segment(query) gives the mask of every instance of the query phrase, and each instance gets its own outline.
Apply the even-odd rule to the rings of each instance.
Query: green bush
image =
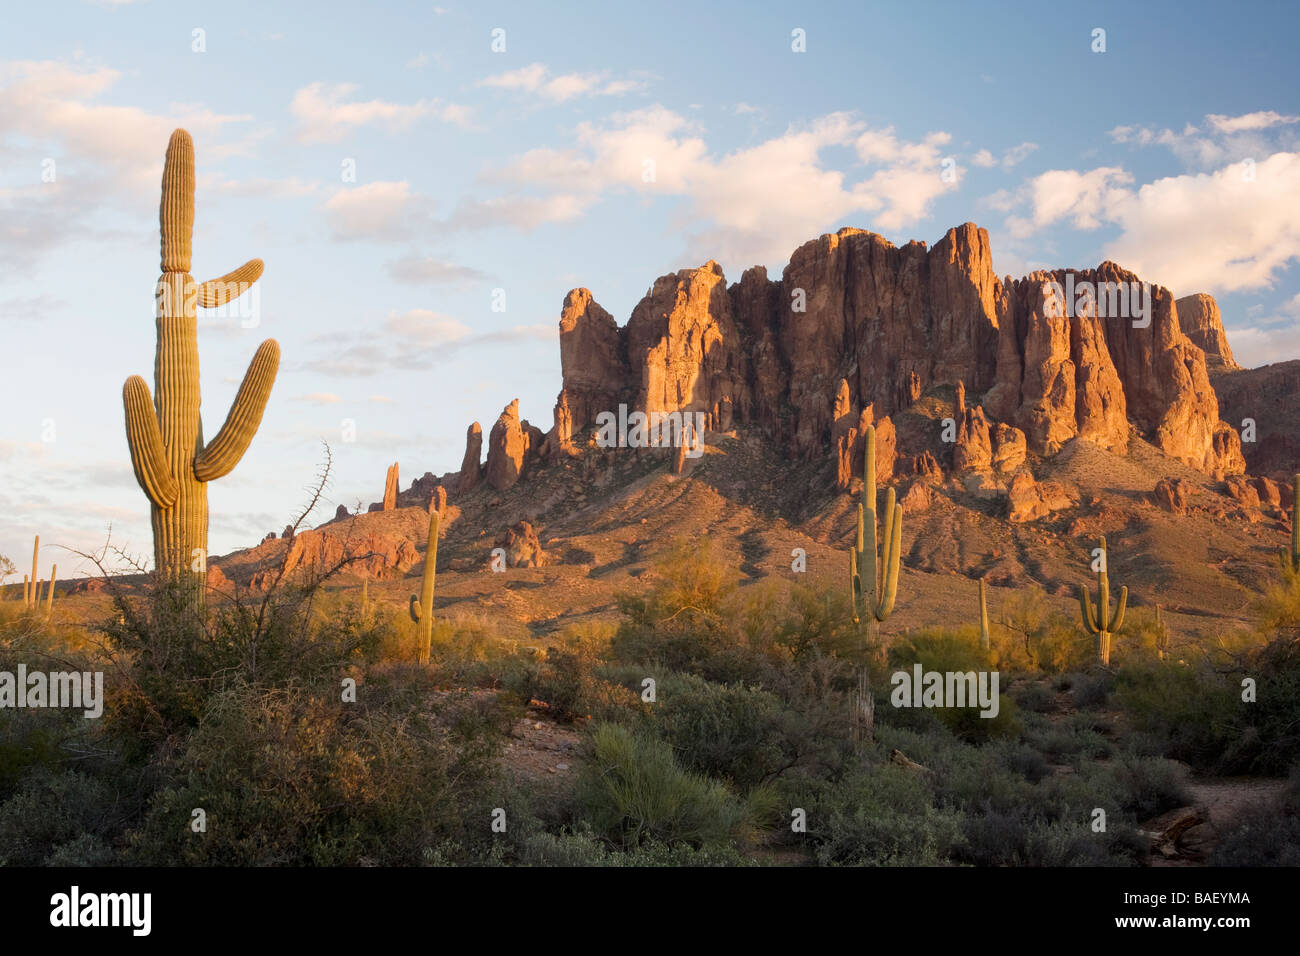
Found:
[[[343,704],[318,698],[297,687],[266,689],[241,686],[214,695],[177,757],[175,780],[154,795],[145,820],[131,838],[135,858],[146,864],[223,865],[354,865],[366,862],[409,866],[423,861],[428,850],[456,840],[468,847],[476,834],[486,833],[491,804],[482,788],[491,780],[497,747],[479,739],[491,721],[468,720],[456,702],[427,701],[423,710],[404,715],[377,710],[365,704]],[[198,807],[206,813],[206,833],[191,830],[192,811]],[[471,700],[468,707],[491,705]]]
[[[593,752],[580,773],[577,788],[579,806],[595,832],[615,846],[629,850],[651,841],[696,846],[723,845],[747,839],[766,822],[770,794],[758,790],[747,800],[740,800],[725,784],[686,770],[677,764],[670,744],[616,724],[598,723],[592,729]]]
[[[823,865],[896,866],[927,866],[944,864],[961,839],[960,817],[950,811],[936,809],[930,789],[918,774],[886,765],[854,771],[837,785],[823,789],[808,813],[810,839],[814,842],[816,859]]]

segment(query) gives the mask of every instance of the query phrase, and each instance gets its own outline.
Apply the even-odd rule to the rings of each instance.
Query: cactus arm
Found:
[[[243,294],[260,278],[264,268],[263,260],[255,258],[234,270],[218,278],[206,281],[199,285],[197,293],[197,305],[206,308],[213,308],[221,306]]]
[[[1099,629],[1097,619],[1092,604],[1089,591],[1086,585],[1080,585],[1079,591],[1080,597],[1080,602],[1084,625],[1087,630],[1093,633],[1099,633]]]
[[[125,383],[123,393],[128,444],[133,467],[138,483],[154,505],[160,508],[170,507],[176,502],[179,491],[177,481],[171,473],[154,406],[148,386],[140,376],[132,376]]]
[[[901,540],[901,505],[894,504],[892,519],[887,525],[890,529],[885,565],[882,570],[882,594],[875,612],[876,619],[883,622],[892,612],[894,606],[899,575]],[[894,497],[890,488],[890,498]]]
[[[412,621],[418,624],[422,616],[421,604],[419,599],[415,594],[411,594],[409,600],[409,611]]]
[[[883,520],[880,537],[881,549],[880,560],[885,562],[881,569],[881,578],[880,585],[882,591],[884,587],[884,579],[888,572],[889,562],[889,550],[892,538],[892,528],[895,516],[896,496],[895,488],[889,487],[886,493],[886,501],[882,515]]]
[[[201,482],[213,481],[229,473],[237,464],[249,446],[259,424],[274,382],[280,355],[278,343],[273,339],[268,339],[260,346],[251,362],[225,422],[215,437],[194,459],[194,477]]]
[[[1107,630],[1113,633],[1118,632],[1122,627],[1125,612],[1128,593],[1127,586],[1122,586],[1115,614]]]

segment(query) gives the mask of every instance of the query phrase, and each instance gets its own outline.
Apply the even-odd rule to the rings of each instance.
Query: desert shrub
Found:
[[[539,832],[529,835],[519,846],[518,864],[529,866],[558,867],[693,867],[751,866],[758,865],[730,844],[695,847],[685,843],[667,844],[651,840],[625,851],[611,850],[606,843],[587,828],[579,828],[577,832],[567,831],[559,833]]]
[[[1225,680],[1204,667],[1152,662],[1125,667],[1117,673],[1114,694],[1115,705],[1126,713],[1136,728],[1166,742],[1165,753],[1204,770],[1218,766],[1231,740],[1231,720],[1237,693]]]
[[[920,775],[887,765],[857,770],[833,786],[822,787],[809,811],[809,837],[815,847],[815,858],[823,865],[942,865],[962,838],[957,814],[936,808],[929,786]]]
[[[901,672],[910,683],[913,667],[919,663],[925,671],[970,673],[995,672],[993,653],[980,648],[977,629],[968,627],[956,630],[930,629],[906,637],[890,646],[888,658],[893,671],[889,678],[893,687],[893,675]],[[968,701],[966,707],[940,707],[931,709],[936,718],[951,731],[964,739],[975,741],[1018,735],[1020,729],[1014,702],[1006,694],[999,694],[997,716],[983,717],[977,702]],[[914,708],[891,708],[895,712]]]
[[[1119,795],[1119,806],[1140,821],[1149,819],[1171,809],[1186,805],[1191,799],[1186,785],[1187,775],[1184,766],[1166,759],[1125,756],[1113,761],[1102,770],[1116,782]]]
[[[851,603],[844,590],[831,588],[817,589],[802,585],[796,585],[790,588],[788,606],[784,614],[773,624],[769,619],[768,626],[773,629],[775,643],[787,650],[794,661],[801,662],[813,656],[835,655],[843,659],[855,659],[861,646],[861,636],[857,625],[853,624]]]
[[[676,761],[670,744],[616,724],[600,723],[592,728],[592,753],[578,777],[577,791],[584,818],[590,821],[593,831],[614,846],[630,850],[651,841],[695,846],[722,845],[749,838],[766,820],[768,794],[756,790],[747,801],[739,798],[723,783],[683,769]]]
[[[116,862],[110,842],[120,829],[123,810],[121,797],[102,781],[91,776],[73,771],[56,772],[43,769],[26,776],[19,790],[0,806],[0,864],[9,866],[74,865],[100,865]]]
[[[658,687],[658,704],[653,708],[654,724],[663,738],[671,745],[681,765],[695,772],[729,781],[743,793],[798,767],[818,749],[818,741],[809,738],[807,722],[772,692],[740,684],[723,686],[689,674],[665,679]]]
[[[590,715],[602,719],[615,719],[622,714],[637,713],[643,708],[638,693],[604,677],[598,672],[604,662],[609,639],[599,629],[572,628],[562,634],[557,645],[547,648],[543,660],[514,673],[508,686],[526,700],[533,699],[545,703],[552,715],[565,722]]]
[[[1111,677],[1104,673],[1080,673],[1072,676],[1070,694],[1072,706],[1078,709],[1086,709],[1104,706],[1108,699],[1111,691]]]
[[[269,689],[238,685],[212,696],[196,729],[188,736],[178,753],[174,780],[155,794],[143,823],[131,836],[135,859],[148,864],[221,865],[296,865],[415,864],[425,859],[425,851],[457,839],[468,845],[491,808],[483,787],[491,779],[497,747],[473,736],[482,734],[484,723],[428,711],[441,709],[432,701],[423,710],[402,716],[359,704],[340,704],[311,695],[296,687]],[[191,832],[191,811],[198,807],[206,812],[206,833]]]
[[[1252,807],[1242,813],[1231,828],[1225,832],[1207,860],[1210,866],[1249,867],[1275,866],[1284,867],[1300,867],[1300,816],[1278,814],[1274,809],[1266,807]]]
[[[1056,696],[1050,687],[1035,681],[1022,683],[1016,690],[1015,700],[1020,708],[1036,713],[1043,713],[1052,711],[1056,709]]]

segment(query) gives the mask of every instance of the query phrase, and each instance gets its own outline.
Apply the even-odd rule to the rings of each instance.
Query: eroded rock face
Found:
[[[1054,512],[1070,508],[1078,503],[1077,496],[1062,484],[1052,481],[1037,482],[1027,469],[1017,473],[1012,480],[1008,493],[1008,520],[1012,522],[1029,522],[1048,516]]]
[[[506,562],[508,567],[541,567],[551,563],[551,558],[543,550],[539,539],[533,526],[527,521],[520,521],[496,537],[494,547],[503,548],[506,553]]]
[[[517,482],[524,470],[526,460],[536,431],[519,418],[519,402],[516,398],[503,411],[493,427],[489,438],[486,467],[484,476],[488,485],[498,491],[510,488]]]
[[[712,260],[703,266],[660,277],[633,311],[625,330],[628,360],[635,389],[633,406],[646,412],[699,411],[710,413],[725,399],[745,416],[750,401],[741,362],[740,338],[722,268]]]
[[[563,410],[565,434],[560,443],[567,444],[577,430],[591,426],[601,411],[616,412],[619,402],[626,399],[632,379],[627,362],[626,330],[619,328],[613,317],[595,301],[589,289],[573,289],[565,298],[559,323],[562,377],[563,386],[557,402],[556,427],[561,427],[561,406]]]
[[[464,493],[470,491],[480,483],[482,472],[481,466],[482,430],[481,426],[478,422],[474,422],[467,428],[466,448],[457,480],[457,492]]]
[[[563,380],[547,451],[578,440],[600,411],[615,411],[626,400],[632,410],[704,412],[712,429],[727,430],[734,423],[760,426],[789,449],[791,456],[835,456],[838,484],[854,472],[851,456],[861,439],[863,409],[883,422],[938,386],[960,386],[971,397],[958,470],[990,469],[1007,478],[1024,465],[1027,455],[1054,456],[1072,438],[1125,452],[1133,428],[1166,453],[1215,476],[1238,473],[1244,468],[1239,439],[1220,419],[1202,351],[1179,327],[1179,313],[1167,289],[1150,288],[1149,300],[1133,302],[1126,315],[1117,315],[1104,294],[1082,304],[1063,301],[1066,270],[1000,282],[993,273],[987,232],[968,222],[949,231],[933,248],[914,241],[901,247],[860,229],[843,229],[803,244],[793,254],[779,282],[759,267],[728,288],[721,267],[713,262],[658,278],[622,330],[585,288],[573,290],[565,300],[560,325]],[[1071,271],[1073,284],[1140,281],[1109,261],[1095,269]],[[1195,297],[1197,338],[1215,337],[1221,327],[1209,303]],[[1148,322],[1132,322],[1138,303],[1149,305]]]
[[[1176,299],[1175,304],[1181,330],[1191,341],[1205,353],[1207,366],[1212,369],[1236,370],[1242,368],[1234,360],[1216,300],[1208,294],[1199,293]]]
[[[1148,495],[1148,500],[1157,507],[1174,514],[1185,514],[1188,500],[1187,483],[1179,479],[1162,478]]]
[[[373,532],[362,535],[341,534],[326,530],[301,531],[293,538],[285,558],[285,579],[301,570],[323,572],[332,569],[346,559],[351,559],[342,569],[344,573],[364,578],[377,579],[400,576],[416,563],[418,553],[413,543],[407,537]],[[253,575],[250,586],[258,590],[269,586],[279,573],[278,564],[258,571]]]

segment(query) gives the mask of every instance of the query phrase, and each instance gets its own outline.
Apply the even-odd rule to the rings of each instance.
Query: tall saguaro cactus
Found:
[[[986,651],[990,650],[990,636],[987,603],[987,587],[985,578],[980,578],[979,583],[979,610],[980,644],[982,650]]]
[[[861,501],[857,510],[857,534],[855,546],[850,549],[850,583],[854,609],[854,623],[864,627],[869,643],[874,636],[877,622],[885,621],[892,612],[896,596],[900,559],[902,508],[896,502],[896,493],[892,487],[887,490],[882,526],[878,537],[876,502],[877,494],[874,426],[868,426],[865,437],[864,481]]]
[[[253,259],[221,278],[199,283],[189,274],[194,215],[195,168],[193,143],[188,131],[176,129],[169,140],[163,174],[160,210],[161,274],[156,290],[156,324],[155,397],[141,376],[128,377],[123,392],[128,445],[136,479],[150,500],[156,567],[161,576],[181,586],[186,606],[201,616],[206,585],[208,512],[206,484],[231,472],[249,446],[259,424],[275,378],[280,356],[279,344],[272,338],[259,345],[222,427],[211,441],[205,443],[201,424],[196,306],[215,308],[232,301],[253,285],[264,271],[261,259]]]
[[[1086,585],[1080,585],[1080,600],[1083,622],[1086,629],[1097,636],[1098,655],[1102,667],[1109,667],[1112,638],[1122,627],[1128,594],[1127,587],[1121,587],[1119,600],[1113,617],[1110,608],[1109,585],[1105,537],[1100,538],[1100,551],[1097,575],[1098,579],[1098,599],[1095,611]]]
[[[1300,474],[1294,474],[1293,479],[1293,504],[1291,516],[1292,528],[1290,550],[1283,549],[1278,553],[1283,569],[1293,575],[1300,574],[1300,519]]]
[[[419,597],[412,594],[409,601],[409,611],[412,619],[418,626],[419,643],[418,657],[421,664],[427,663],[430,659],[433,615],[433,608],[439,528],[439,518],[437,510],[429,513],[429,526],[421,593]]]

